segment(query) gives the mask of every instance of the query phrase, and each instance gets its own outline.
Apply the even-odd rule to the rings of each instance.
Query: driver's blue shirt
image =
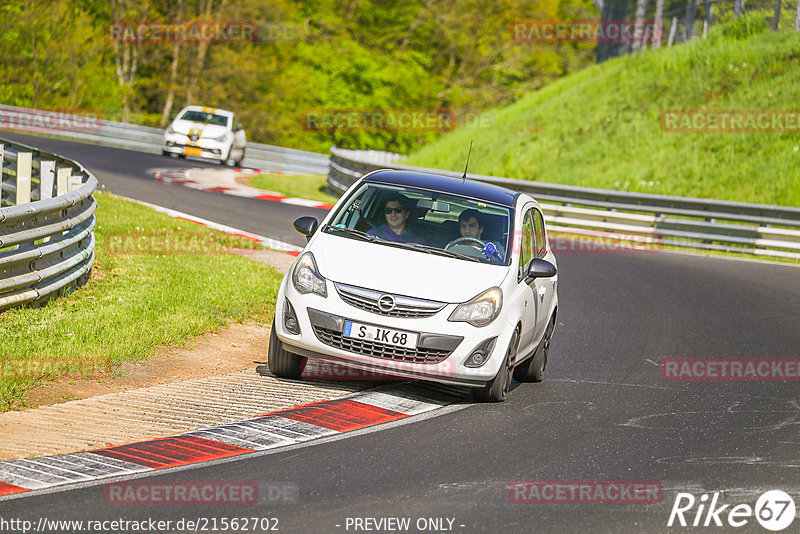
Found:
[[[505,260],[505,248],[497,241],[490,241],[486,243],[492,243],[496,250],[496,254],[489,258],[490,260],[497,261],[501,263]]]
[[[410,229],[406,228],[406,233],[398,235],[390,228],[388,224],[384,224],[375,229],[371,229],[366,232],[369,235],[378,237],[385,240],[393,242],[425,244],[424,240],[420,237],[413,233]]]

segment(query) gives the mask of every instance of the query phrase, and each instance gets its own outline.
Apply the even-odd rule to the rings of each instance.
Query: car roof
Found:
[[[415,171],[395,170],[380,170],[372,173],[365,178],[364,182],[402,185],[441,192],[450,193],[475,199],[482,200],[509,207],[514,207],[516,199],[521,193],[516,192],[499,186],[471,180]]]
[[[224,109],[207,107],[196,105],[189,105],[184,108],[180,112],[189,111],[200,111],[205,113],[209,113],[221,115],[233,115],[233,112]]]

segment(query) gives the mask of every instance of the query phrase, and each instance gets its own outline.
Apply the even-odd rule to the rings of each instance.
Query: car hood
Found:
[[[311,248],[320,274],[329,280],[371,289],[420,298],[452,303],[459,303],[469,300],[490,287],[500,285],[508,272],[508,267],[474,262],[430,254],[418,251],[366,242],[320,232],[315,238]]]
[[[202,137],[217,137],[222,135],[228,131],[226,127],[198,122],[179,120],[177,120],[172,123],[173,130],[177,133],[188,135],[191,130],[195,130],[195,134],[202,130]]]

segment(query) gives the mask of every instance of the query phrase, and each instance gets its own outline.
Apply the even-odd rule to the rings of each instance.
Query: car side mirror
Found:
[[[306,236],[309,241],[311,237],[315,232],[318,228],[319,224],[316,218],[309,216],[303,216],[294,221],[294,228],[300,233]]]
[[[529,266],[526,278],[526,281],[530,281],[537,278],[549,278],[554,277],[557,273],[557,269],[555,265],[543,259],[536,258],[532,260]]]

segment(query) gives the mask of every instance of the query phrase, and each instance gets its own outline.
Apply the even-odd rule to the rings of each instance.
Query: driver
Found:
[[[367,234],[375,236],[388,241],[404,243],[412,243],[425,244],[424,240],[412,232],[407,225],[407,221],[410,215],[409,202],[406,197],[398,193],[392,193],[384,199],[383,210],[386,219],[386,223],[374,229],[367,230]]]
[[[483,215],[477,209],[467,209],[462,211],[458,218],[461,238],[470,238],[482,241],[482,235],[484,230],[485,224]],[[488,259],[497,259],[502,262],[505,255],[505,251],[501,244],[495,241],[486,242],[483,251]],[[455,240],[450,243],[457,241]]]

